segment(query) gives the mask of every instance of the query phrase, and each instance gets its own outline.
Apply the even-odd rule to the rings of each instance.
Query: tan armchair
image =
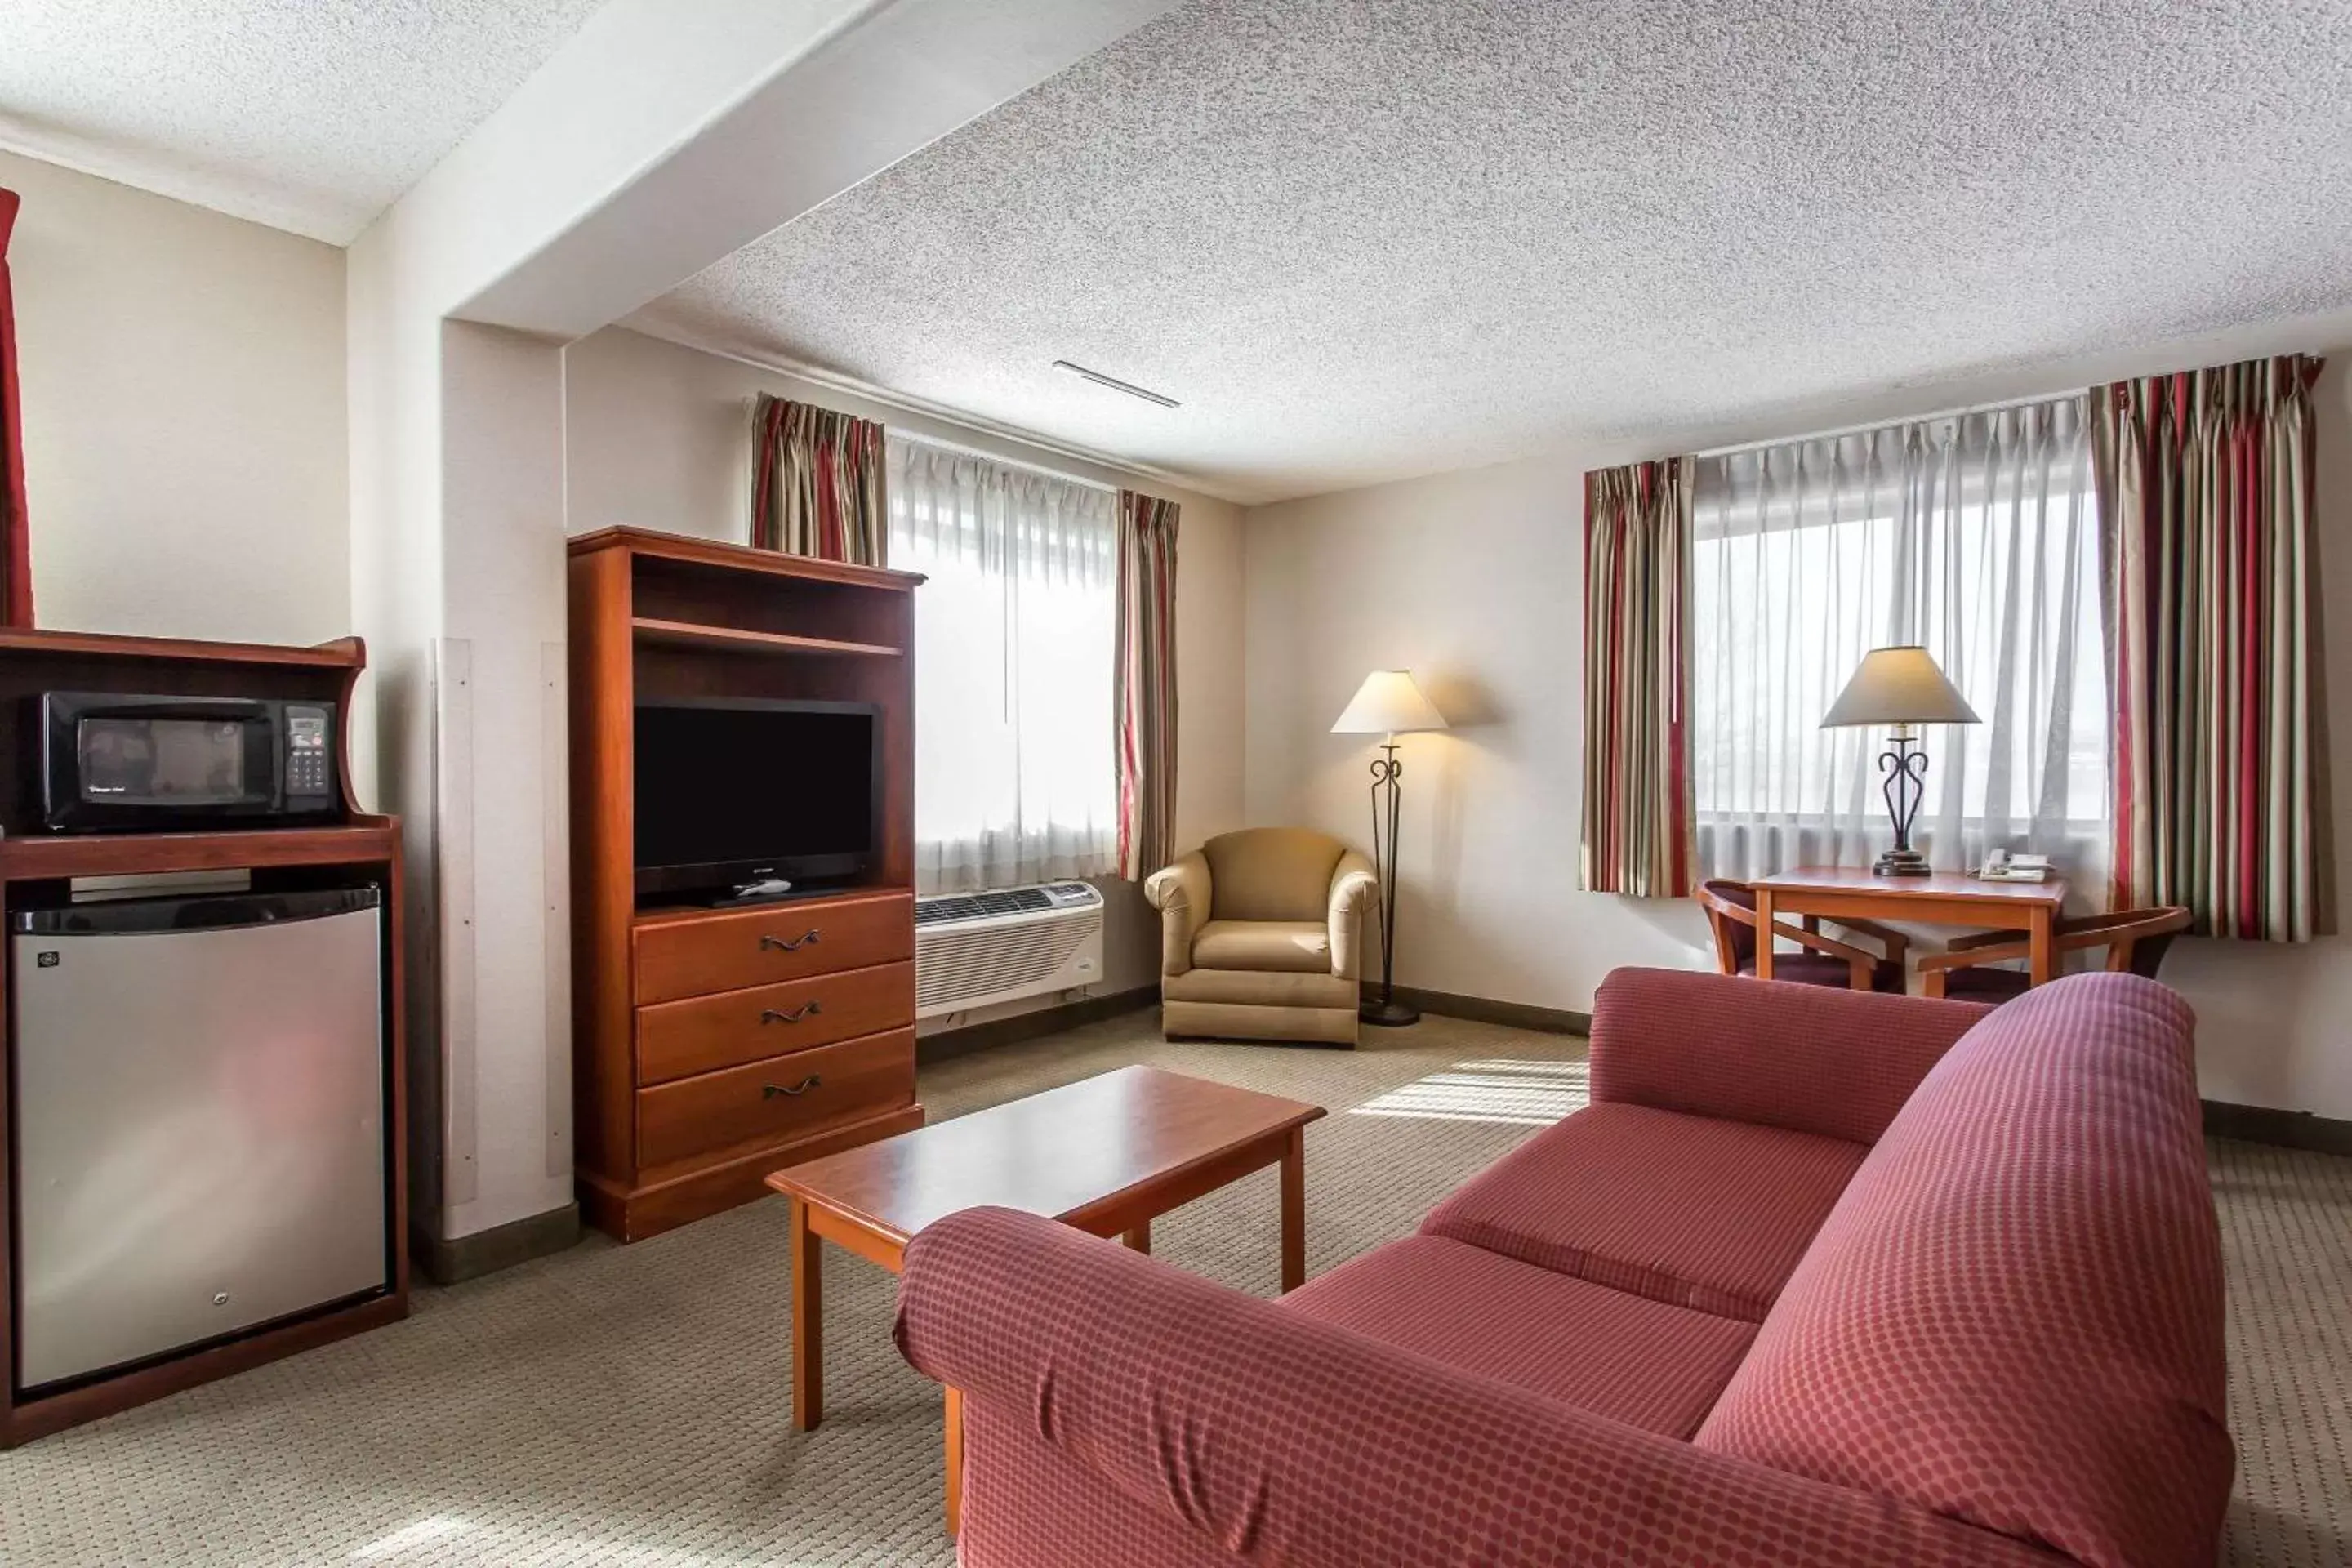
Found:
[[[1252,828],[1220,836],[1148,879],[1145,896],[1163,915],[1163,1031],[1167,1036],[1276,1040],[1352,1046],[1356,1042],[1366,910],[1375,897],[1376,882],[1369,858],[1328,836],[1307,828]]]

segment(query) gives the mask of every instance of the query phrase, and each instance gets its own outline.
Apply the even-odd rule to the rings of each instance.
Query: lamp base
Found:
[[[1360,1005],[1359,1016],[1360,1023],[1376,1026],[1391,1027],[1409,1026],[1419,1022],[1422,1016],[1419,1010],[1405,1004],[1392,1001],[1365,1001]]]
[[[1925,877],[1933,874],[1925,857],[1913,849],[1888,850],[1879,858],[1872,868],[1874,875],[1889,877]]]

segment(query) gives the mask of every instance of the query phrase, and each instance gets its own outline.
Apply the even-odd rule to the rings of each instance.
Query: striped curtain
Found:
[[[783,552],[866,565],[883,566],[887,557],[884,426],[880,423],[762,394],[756,401],[750,538],[754,546]]]
[[[2183,904],[2206,935],[2303,942],[2336,929],[2317,617],[2312,384],[2322,362],[2290,356],[2115,384],[2092,390],[2095,470],[2106,534],[2105,604],[2112,661],[2115,908]]]
[[[1593,471],[1585,476],[1585,755],[1582,886],[1589,890],[1651,897],[1683,897],[1690,893],[1695,845],[1690,754],[1686,740],[1689,681],[1689,545],[1692,525],[1693,463],[1685,458]]]
[[[1178,757],[1177,732],[1178,701],[1174,606],[1180,507],[1173,502],[1123,489],[1118,496],[1118,550],[1115,706],[1118,724],[1118,858],[1121,876],[1135,881],[1160,868],[1172,859]]]
[[[26,628],[34,625],[18,374],[16,353],[14,306],[6,250],[21,200],[16,193],[0,188],[0,626]]]

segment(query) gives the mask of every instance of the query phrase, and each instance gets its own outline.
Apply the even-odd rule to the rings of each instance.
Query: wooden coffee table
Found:
[[[765,1182],[791,1200],[794,1425],[814,1430],[823,1415],[820,1240],[827,1239],[896,1273],[901,1270],[907,1242],[930,1222],[961,1209],[994,1205],[1039,1214],[1148,1253],[1152,1219],[1269,1164],[1281,1165],[1281,1287],[1286,1292],[1304,1282],[1304,1126],[1327,1113],[1318,1106],[1137,1065],[776,1172]],[[956,1529],[961,1494],[961,1410],[958,1391],[948,1389],[946,1415],[948,1529]]]

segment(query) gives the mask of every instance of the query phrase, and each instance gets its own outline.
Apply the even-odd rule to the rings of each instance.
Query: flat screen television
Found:
[[[879,710],[872,704],[721,698],[641,700],[635,711],[635,886],[639,896],[706,894],[771,878],[810,882],[842,880],[864,871],[878,855],[880,818]]]

